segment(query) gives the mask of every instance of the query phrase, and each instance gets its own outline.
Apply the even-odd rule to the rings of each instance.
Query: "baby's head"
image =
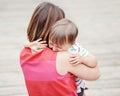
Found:
[[[70,48],[75,42],[76,38],[78,34],[78,29],[75,24],[71,21],[67,19],[62,19],[58,21],[57,21],[51,29],[51,31],[49,37],[49,47],[53,49],[55,51],[65,51],[69,49],[67,48]]]

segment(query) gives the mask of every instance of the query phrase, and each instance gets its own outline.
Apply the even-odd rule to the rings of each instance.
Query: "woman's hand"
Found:
[[[33,54],[34,53],[41,52],[43,49],[47,47],[46,41],[41,41],[42,39],[41,38],[35,41],[26,43],[24,46],[30,48]]]
[[[76,54],[72,54],[69,59],[70,64],[72,64],[74,66],[80,64],[82,64],[83,63],[82,56]]]
[[[82,64],[88,67],[93,68],[97,66],[97,59],[94,55],[90,54],[89,55],[85,57],[81,56],[78,54],[72,54],[69,59],[69,63],[73,65],[74,66],[80,64]]]

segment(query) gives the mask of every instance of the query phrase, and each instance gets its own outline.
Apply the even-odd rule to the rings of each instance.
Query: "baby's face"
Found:
[[[66,51],[73,45],[69,44],[66,44],[59,46],[51,42],[49,42],[49,47],[52,48],[53,51],[60,51],[58,52],[62,51]]]

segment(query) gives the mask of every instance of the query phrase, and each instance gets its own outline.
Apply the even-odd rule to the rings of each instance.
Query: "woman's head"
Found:
[[[41,39],[47,41],[48,44],[48,39],[50,31],[51,26],[57,21],[63,18],[65,18],[64,11],[60,8],[59,7],[47,2],[42,2],[44,3],[39,4],[36,8],[33,14],[28,27],[27,31],[27,35],[30,42],[34,41],[40,38],[43,38]]]
[[[68,50],[68,48],[70,48],[75,42],[76,38],[78,34],[78,29],[75,24],[71,21],[67,19],[62,19],[58,21],[52,26],[51,31],[49,37],[49,47],[56,51],[61,51]]]

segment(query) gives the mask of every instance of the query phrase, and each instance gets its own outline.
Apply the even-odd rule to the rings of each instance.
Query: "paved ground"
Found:
[[[120,96],[120,61],[119,63],[120,57],[120,0],[63,0],[48,0],[58,5],[64,9],[66,14],[66,17],[72,19],[77,25],[79,29],[79,34],[78,41],[80,41],[83,46],[89,50],[89,51],[97,56],[99,61],[99,65],[101,73],[101,77],[98,81],[89,82],[86,84],[90,87],[88,91],[86,91],[87,96]],[[0,96],[28,96],[26,90],[24,83],[23,76],[21,69],[19,65],[19,53],[23,45],[23,43],[26,39],[26,29],[29,22],[29,20],[33,11],[36,6],[40,2],[45,1],[43,0],[0,0],[0,54]]]

